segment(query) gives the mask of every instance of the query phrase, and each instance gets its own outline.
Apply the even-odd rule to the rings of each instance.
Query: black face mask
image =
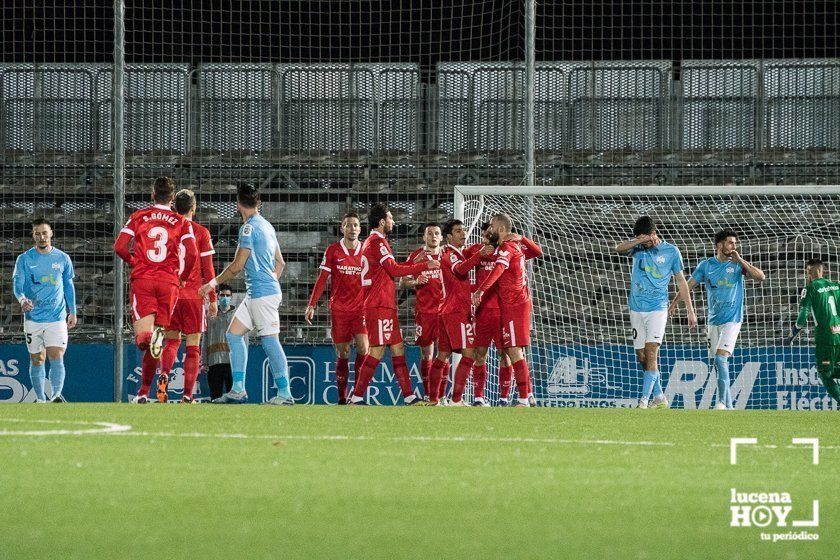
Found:
[[[499,238],[499,234],[494,232],[488,234],[488,239],[491,244],[496,245],[498,244]]]

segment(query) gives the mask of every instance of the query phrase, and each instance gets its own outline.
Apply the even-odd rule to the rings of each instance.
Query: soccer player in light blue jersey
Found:
[[[638,408],[667,408],[668,404],[661,385],[658,361],[659,349],[663,341],[668,315],[669,300],[668,289],[671,279],[675,278],[680,293],[688,311],[688,325],[691,330],[697,325],[697,319],[689,296],[688,287],[683,271],[683,261],[679,249],[658,237],[653,220],[648,216],[642,216],[635,223],[633,229],[634,237],[618,244],[614,249],[620,254],[632,256],[631,288],[629,301],[630,315],[634,347],[639,362],[643,368],[643,385],[638,404]]]
[[[253,330],[260,337],[264,351],[268,357],[278,394],[270,400],[269,404],[286,405],[294,404],[289,386],[288,365],[285,353],[279,341],[279,308],[282,298],[279,282],[285,263],[277,241],[277,235],[273,226],[259,214],[260,197],[257,189],[251,185],[240,185],[237,194],[237,209],[244,223],[240,229],[238,245],[233,262],[229,265],[215,278],[198,290],[202,298],[219,284],[230,281],[244,270],[246,286],[246,297],[237,310],[228,329],[226,337],[230,348],[230,359],[233,382],[232,390],[211,402],[221,404],[239,404],[247,402],[245,383],[248,350],[245,335]]]
[[[740,331],[743,318],[744,292],[744,275],[761,283],[765,278],[764,272],[743,259],[737,251],[737,234],[730,229],[723,229],[714,236],[715,256],[700,262],[692,274],[688,284],[689,291],[699,285],[704,285],[708,301],[707,337],[709,350],[717,374],[718,394],[716,408],[721,410],[733,408],[730,385],[729,359],[733,352]],[[679,296],[670,305],[671,310],[677,306]]]
[[[13,277],[14,294],[24,313],[24,331],[30,359],[30,377],[37,402],[48,402],[45,387],[46,376],[45,359],[50,361],[50,381],[52,392],[48,399],[52,402],[65,402],[62,394],[65,376],[64,356],[68,340],[68,329],[75,328],[77,321],[73,265],[67,254],[52,246],[53,231],[49,222],[43,218],[32,221],[32,234],[35,244],[33,248],[19,255],[16,261]]]

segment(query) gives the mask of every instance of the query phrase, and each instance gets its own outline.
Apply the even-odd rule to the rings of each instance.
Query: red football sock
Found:
[[[479,365],[474,365],[473,370],[473,379],[475,398],[484,398],[487,376],[487,368],[486,363]]]
[[[338,403],[342,404],[346,403],[347,395],[347,388],[349,376],[349,360],[346,358],[337,358],[336,363],[336,380],[338,395]]]
[[[158,361],[153,358],[147,349],[144,353],[142,360],[142,369],[141,388],[137,395],[140,395],[148,397],[150,388],[157,368]]]
[[[152,331],[146,331],[148,332],[137,333],[135,337],[135,343],[138,349],[145,352],[149,347],[151,341],[152,335]]]
[[[380,361],[369,354],[368,354],[362,365],[361,370],[356,372],[356,379],[353,396],[358,397],[364,397],[364,396],[378,366]]]
[[[439,388],[441,383],[441,379],[447,366],[447,363],[436,358],[433,362],[429,378],[429,386],[430,390],[429,397],[430,402],[437,402],[440,397]]]
[[[510,366],[500,366],[498,375],[500,388],[500,399],[506,399],[509,397],[513,372],[513,368]]]
[[[519,399],[527,399],[528,395],[529,375],[529,371],[526,359],[522,359],[513,364],[514,371]]]
[[[461,357],[455,372],[453,384],[452,397],[452,402],[461,402],[466,385],[466,384],[474,363],[473,359],[466,357]]]
[[[420,367],[421,373],[421,378],[423,383],[423,387],[424,395],[430,396],[430,375],[432,368],[433,364],[433,360],[421,359]]]
[[[353,368],[354,372],[354,379],[357,384],[358,382],[359,376],[365,360],[367,358],[367,354],[357,354],[355,359]],[[348,375],[348,386],[349,384],[349,373]]]
[[[392,363],[404,400],[414,394],[409,372],[405,356],[392,356]]]
[[[160,374],[169,374],[177,357],[177,352],[180,347],[181,342],[180,338],[176,339],[166,339],[166,340],[160,359]]]
[[[184,361],[184,389],[183,396],[192,398],[195,384],[199,373],[200,351],[200,347],[196,345],[197,346],[186,346],[186,355]]]
[[[437,389],[437,395],[439,399],[447,397],[447,386],[449,378],[451,366],[449,360],[444,361],[445,367],[443,368]]]

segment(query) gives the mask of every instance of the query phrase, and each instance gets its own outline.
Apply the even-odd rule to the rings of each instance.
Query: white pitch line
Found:
[[[126,431],[107,435],[124,436],[150,437],[201,438],[213,439],[268,440],[329,441],[375,441],[414,442],[473,443],[521,443],[585,445],[662,446],[675,446],[673,442],[631,441],[609,440],[582,440],[547,438],[490,437],[450,436],[406,436],[392,437],[344,435],[269,434],[213,433],[187,432],[183,433],[167,432],[150,432]]]
[[[253,440],[337,441],[370,441],[463,443],[539,444],[574,445],[634,446],[643,447],[673,447],[681,444],[670,442],[609,440],[605,439],[583,440],[552,438],[463,436],[401,436],[397,437],[381,436],[339,435],[275,434],[214,433],[192,432],[177,433],[167,432],[134,431],[132,426],[107,422],[96,422],[7,418],[0,418],[0,422],[17,423],[29,423],[95,426],[94,428],[73,430],[36,430],[20,431],[0,430],[0,436],[85,436],[90,435],[206,439]],[[782,446],[759,444],[755,448],[775,449],[779,447],[794,449],[792,445]],[[729,444],[719,444],[713,443],[708,445],[713,448],[728,448]],[[838,450],[840,446],[822,445],[821,449]]]
[[[126,433],[132,429],[132,426],[106,422],[97,422],[54,420],[31,419],[9,418],[0,418],[0,422],[17,423],[55,424],[66,425],[97,426],[94,428],[71,430],[26,430],[20,431],[4,430],[0,430],[0,436],[38,436],[71,435],[77,436],[84,435],[94,435]]]

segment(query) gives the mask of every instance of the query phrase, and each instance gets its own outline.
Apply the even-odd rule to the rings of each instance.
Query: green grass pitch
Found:
[[[713,411],[302,407],[68,404],[0,406],[0,498],[3,529],[0,558],[412,558],[470,558],[829,558],[838,556],[840,456],[840,417],[836,413]],[[730,488],[745,492],[788,492],[792,499],[791,519],[810,519],[812,499],[820,500],[820,526],[806,531],[820,535],[818,541],[763,542],[760,535],[803,531],[798,528],[731,528]],[[760,446],[739,448],[738,465],[730,465],[730,437],[758,437]],[[813,465],[810,447],[790,445],[791,438],[820,437],[819,465]],[[116,433],[79,433],[122,428]]]

